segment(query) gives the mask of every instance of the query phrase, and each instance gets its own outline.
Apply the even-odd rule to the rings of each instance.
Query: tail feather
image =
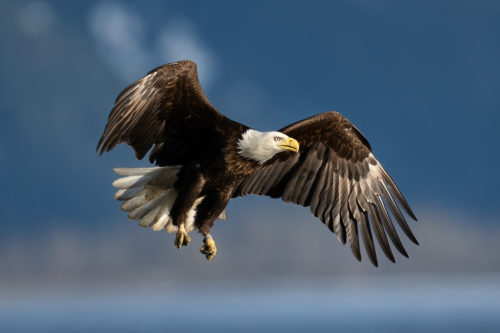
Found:
[[[143,190],[143,188],[131,188],[129,189],[121,189],[116,192],[114,196],[115,198],[116,199],[121,201],[130,199],[137,195],[138,193],[139,192]]]
[[[139,175],[141,176],[152,173],[161,171],[161,168],[155,167],[151,167],[147,168],[115,168],[113,169],[116,174],[124,176],[135,176]]]
[[[130,212],[148,202],[146,198],[146,196],[147,190],[143,189],[141,191],[136,194],[136,195],[125,201],[124,202],[120,207],[123,211]]]
[[[146,227],[147,227],[154,223],[158,213],[161,209],[162,207],[160,203],[159,203],[153,207],[147,214],[140,219],[139,225]],[[153,230],[157,231],[154,229],[153,229]]]
[[[161,230],[165,228],[167,224],[173,225],[171,221],[171,219],[168,212],[166,214],[162,214],[160,211],[159,216],[156,221],[152,226],[152,230],[157,231]]]
[[[117,179],[111,184],[115,187],[120,189],[124,189],[135,188],[140,186],[143,185],[150,180],[150,177],[144,176],[136,175],[134,176],[129,176]]]
[[[161,197],[153,199],[147,202],[143,205],[135,209],[128,214],[129,219],[135,220],[139,220],[141,219],[152,210],[157,207],[159,202],[161,199]]]
[[[173,223],[170,213],[177,196],[175,185],[180,166],[168,166],[166,167],[136,168],[115,168],[114,170],[118,175],[125,176],[114,181],[113,186],[119,189],[115,194],[115,198],[123,202],[120,208],[128,213],[129,219],[138,220],[140,226],[147,227],[151,227],[154,231],[165,230],[168,232],[177,232],[178,228]],[[195,230],[194,220],[196,215],[196,208],[203,199],[203,197],[197,199],[190,211],[189,211],[185,227],[188,232]]]

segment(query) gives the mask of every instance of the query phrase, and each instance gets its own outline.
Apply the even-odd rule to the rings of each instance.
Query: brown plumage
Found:
[[[232,198],[249,194],[265,195],[307,207],[344,243],[348,241],[355,257],[361,261],[359,233],[371,262],[377,266],[372,230],[384,253],[393,262],[394,258],[387,236],[402,255],[408,256],[392,222],[389,211],[410,240],[418,244],[399,208],[403,209],[412,219],[416,218],[397,186],[373,155],[369,143],[355,126],[337,112],[325,112],[290,125],[277,132],[257,132],[222,115],[210,103],[203,92],[198,80],[195,63],[189,61],[181,61],[159,67],[125,89],[117,98],[98,146],[101,153],[110,150],[120,143],[125,142],[134,148],[137,158],[142,159],[151,148],[150,162],[166,168],[155,172],[166,174],[174,166],[178,166],[173,189],[176,193],[174,202],[167,210],[168,223],[163,228],[176,231],[178,238],[184,225],[189,225],[190,213],[194,214],[193,225],[206,236],[206,245],[202,249],[209,259],[207,244],[211,238],[209,233],[215,219],[223,214],[228,201]],[[123,195],[136,187],[152,197],[161,189],[167,191],[153,203],[144,200],[154,208],[142,209],[153,214],[142,225],[162,227],[166,219],[162,219],[162,198],[168,201],[169,187],[156,176],[148,178],[137,178],[141,186],[125,181],[118,199],[140,201],[137,194]],[[176,239],[177,246],[186,245],[190,238],[186,241]],[[135,169],[124,175],[142,174]],[[244,144],[256,150],[244,152]],[[276,147],[269,142],[274,137]],[[292,142],[298,142],[300,149]],[[290,140],[286,145],[282,141]]]
[[[373,264],[377,266],[377,261],[370,230],[370,221],[383,251],[391,261],[395,260],[384,232],[384,228],[395,246],[404,256],[408,256],[396,232],[383,201],[384,198],[403,231],[414,243],[418,244],[393,198],[393,195],[398,202],[412,218],[416,219],[408,204],[394,182],[372,154],[369,144],[357,128],[339,113],[333,112],[326,112],[285,127],[279,131],[299,140],[301,152],[293,157],[264,167],[242,180],[234,194],[236,196],[251,194],[267,195],[310,208],[311,212],[336,234],[339,240],[343,243],[348,239],[353,253],[357,259],[361,259],[357,229],[361,229],[362,237],[368,254]]]

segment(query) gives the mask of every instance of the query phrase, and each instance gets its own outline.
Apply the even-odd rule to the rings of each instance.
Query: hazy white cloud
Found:
[[[212,54],[197,37],[195,25],[186,19],[178,20],[168,23],[159,33],[153,32],[154,45],[145,40],[147,29],[147,22],[141,16],[137,15],[122,5],[104,2],[97,5],[91,10],[89,20],[89,28],[99,47],[101,54],[118,74],[122,78],[127,82],[137,79],[151,69],[162,64],[184,59],[190,59],[197,62],[200,80],[206,86],[209,82],[213,72],[214,62]]]
[[[51,6],[47,2],[41,1],[36,1],[34,2],[30,2],[23,6],[19,12],[18,20],[22,31],[28,34],[33,35],[38,35],[47,32],[51,27],[53,23],[54,19],[54,12]]]
[[[96,40],[101,53],[118,75],[126,81],[131,81],[137,79],[148,70],[152,60],[144,45],[145,28],[143,19],[120,5],[112,3],[100,3],[91,10],[89,21],[90,30],[93,36]]]
[[[159,34],[158,43],[159,45],[160,57],[168,62],[177,60],[188,59],[195,61],[198,66],[198,72],[201,83],[205,86],[209,84],[211,78],[214,71],[214,63],[212,54],[203,44],[198,38],[194,24],[185,19],[177,19],[163,28]]]
[[[446,210],[419,209],[420,222],[410,224],[422,246],[414,246],[400,233],[410,256],[408,260],[395,253],[397,264],[389,263],[377,246],[380,268],[373,268],[362,250],[363,263],[357,262],[348,247],[341,245],[333,234],[304,208],[264,198],[246,198],[230,205],[228,212],[229,221],[216,222],[213,232],[219,251],[215,261],[208,263],[198,250],[202,243],[201,234],[192,233],[193,244],[180,251],[176,250],[173,243],[174,235],[139,228],[136,222],[128,221],[121,213],[118,219],[98,224],[109,228],[98,232],[59,228],[29,237],[6,235],[0,243],[0,260],[4,268],[0,273],[0,282],[21,279],[43,281],[100,281],[118,279],[146,279],[151,282],[157,277],[165,278],[166,271],[170,281],[184,281],[187,275],[191,280],[291,276],[308,278],[349,275],[353,276],[426,273],[461,273],[500,272],[500,260],[497,255],[500,251],[500,229],[497,223],[491,223],[489,228],[472,223],[475,219],[465,216],[455,216]],[[252,206],[255,212],[251,217],[247,215]],[[78,223],[67,222],[68,228]]]

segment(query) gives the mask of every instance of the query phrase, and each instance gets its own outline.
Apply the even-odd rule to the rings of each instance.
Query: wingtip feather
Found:
[[[359,243],[357,248],[355,248],[351,247],[351,250],[355,258],[360,262],[361,262],[361,253],[359,247]]]

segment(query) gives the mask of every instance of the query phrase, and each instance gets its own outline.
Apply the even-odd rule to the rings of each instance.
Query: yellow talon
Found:
[[[206,243],[200,248],[200,252],[205,255],[207,260],[211,260],[215,257],[217,250],[215,242],[211,237],[207,237],[204,239],[204,243]]]
[[[176,235],[175,244],[179,250],[182,246],[187,246],[190,242],[191,240],[183,225],[181,225]]]

